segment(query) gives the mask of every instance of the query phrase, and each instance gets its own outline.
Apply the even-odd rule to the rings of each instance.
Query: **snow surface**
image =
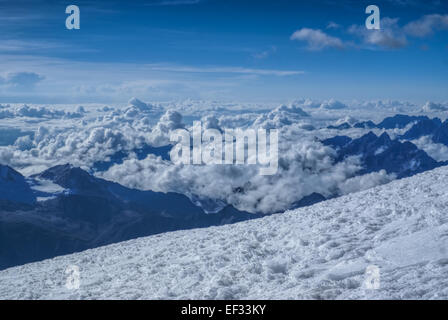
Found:
[[[66,189],[56,184],[49,180],[36,178],[29,182],[31,182],[31,189],[38,192],[38,193],[42,193],[45,195],[43,196],[38,196],[37,199],[38,202],[41,202],[56,198],[57,195],[66,191]]]
[[[394,181],[388,184],[320,203],[313,206],[232,225],[168,233],[133,240],[9,269],[0,272],[0,298],[5,299],[380,299],[448,299],[448,190],[446,186],[448,167],[443,167],[410,178]],[[372,264],[380,268],[380,288],[376,290],[365,287],[366,268]],[[80,289],[66,289],[66,268],[73,265],[79,266],[81,278]]]

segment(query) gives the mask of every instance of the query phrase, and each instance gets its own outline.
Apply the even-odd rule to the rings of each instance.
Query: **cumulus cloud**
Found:
[[[412,103],[404,101],[392,100],[375,100],[371,101],[364,101],[360,103],[361,107],[368,109],[366,108],[372,109],[370,108],[381,109],[389,109],[393,111],[398,111],[414,109],[416,108],[416,105]]]
[[[223,132],[223,131],[219,123],[219,121],[215,116],[211,115],[208,115],[201,118],[201,122],[204,129],[215,129],[221,132]]]
[[[325,109],[335,110],[336,109],[343,109],[347,108],[347,105],[341,102],[334,99],[328,99],[330,100],[323,101],[320,106],[320,108]]]
[[[260,114],[255,112],[250,112],[246,113],[239,114],[225,115],[218,115],[220,126],[230,128],[246,128],[252,125],[255,120],[259,117],[260,117]]]
[[[429,101],[425,103],[426,104],[422,107],[422,111],[427,112],[433,112],[448,111],[448,105],[440,104],[441,103],[436,103]]]
[[[23,117],[36,118],[70,118],[68,119],[82,118],[85,113],[84,109],[78,107],[75,112],[71,112],[67,111],[51,109],[44,107],[34,107],[26,105],[24,105],[14,108],[10,107],[0,110],[0,119]]]
[[[121,183],[132,188],[165,192],[177,192],[189,196],[193,201],[206,207],[209,211],[216,211],[224,204],[231,204],[244,211],[269,213],[283,211],[302,198],[315,192],[328,197],[346,193],[357,188],[366,188],[389,181],[382,172],[365,176],[361,179],[351,180],[361,168],[358,157],[351,157],[336,165],[332,162],[336,155],[334,150],[323,145],[315,139],[313,134],[307,134],[312,124],[301,121],[313,119],[296,104],[281,105],[269,112],[264,113],[256,119],[252,126],[276,127],[280,130],[279,169],[275,176],[259,176],[259,165],[176,165],[153,155],[141,160],[130,158],[119,164],[112,166],[108,171],[98,174],[103,178]],[[181,117],[174,110],[165,114],[156,125],[160,130],[152,130],[153,135],[155,131],[163,133],[161,137],[167,137],[168,128],[183,127]],[[214,116],[206,116],[201,119],[211,128],[222,128],[223,122]]]
[[[419,149],[423,150],[431,157],[437,161],[448,161],[448,147],[442,144],[434,143],[431,136],[424,136],[416,140],[412,140],[411,142],[415,144]]]
[[[348,179],[340,184],[339,186],[341,194],[347,194],[364,190],[380,185],[388,183],[396,178],[395,174],[388,175],[385,170],[381,170],[381,171],[368,174],[360,176],[353,177]]]
[[[329,134],[326,125],[338,119],[352,123],[356,120],[347,117],[348,106],[336,100],[317,101],[309,99],[301,99],[274,107],[270,104],[254,105],[196,101],[171,102],[162,105],[143,102],[132,98],[127,106],[112,108],[99,105],[75,109],[84,117],[71,119],[63,116],[57,122],[49,115],[65,111],[33,106],[1,106],[0,112],[8,112],[13,118],[6,120],[16,125],[21,122],[25,127],[34,120],[29,116],[39,116],[34,133],[24,132],[14,138],[10,145],[0,147],[0,162],[10,165],[27,173],[35,173],[57,164],[70,163],[90,171],[96,161],[112,161],[114,153],[124,154],[123,162],[117,163],[98,175],[133,188],[166,192],[178,192],[189,196],[192,200],[205,206],[210,212],[224,204],[231,204],[242,210],[269,213],[282,211],[311,193],[319,193],[326,197],[338,195],[387,182],[390,177],[381,172],[356,178],[361,167],[358,157],[349,158],[335,165],[334,160],[336,154],[334,150],[321,144],[316,137]],[[275,128],[279,130],[279,166],[277,174],[272,176],[259,176],[260,165],[176,165],[155,155],[149,155],[145,158],[137,157],[133,150],[147,145],[164,146],[171,144],[170,134],[173,130],[181,128],[191,129],[191,121],[202,119],[203,128],[219,129],[249,127]],[[355,103],[361,112],[355,116],[362,121],[367,111],[359,103]],[[373,109],[376,115],[390,112],[388,108]],[[363,129],[357,129],[349,134],[360,135],[364,133]]]
[[[33,141],[29,135],[26,136],[18,137],[14,144],[18,149],[22,151],[29,150],[33,147]]]
[[[14,155],[13,151],[9,149],[0,149],[0,164],[4,165],[8,165],[11,164],[12,161],[11,160],[13,159]]]
[[[129,100],[128,104],[132,107],[132,106],[135,107],[141,111],[155,111],[159,109],[155,106],[151,104],[145,103],[138,99],[134,97]]]
[[[133,117],[128,117],[126,111],[111,111],[103,116],[82,120],[74,116],[75,113],[59,110],[49,110],[42,107],[34,107],[22,106],[14,107],[11,113],[15,121],[21,117],[38,117],[41,121],[50,120],[53,115],[62,116],[61,120],[66,120],[68,127],[61,129],[54,126],[41,125],[35,132],[34,136],[18,138],[13,146],[5,147],[15,155],[10,160],[13,167],[21,168],[34,167],[40,170],[59,164],[70,163],[88,170],[92,169],[94,163],[98,161],[108,161],[109,157],[120,151],[131,155],[133,149],[152,144],[153,140],[159,141],[164,137],[164,142],[169,140],[164,135],[174,126],[171,122],[177,123],[174,115],[162,117],[162,122],[155,126],[156,132],[152,132],[149,117],[150,113],[141,112]],[[84,116],[86,111],[78,107],[79,116]],[[60,126],[65,122],[57,120]]]
[[[340,49],[344,47],[342,40],[336,37],[331,36],[318,29],[303,28],[296,31],[291,35],[290,40],[296,40],[306,42],[308,50],[312,50],[314,51],[321,50],[327,48],[336,48]]]
[[[301,119],[309,117],[309,114],[302,109],[298,106],[293,103],[289,105],[281,105],[276,108],[269,113],[260,115],[255,121],[254,124],[255,127],[261,127],[265,129],[271,129],[280,128],[284,126],[289,125],[296,123]]]
[[[175,130],[185,128],[185,124],[182,121],[182,116],[179,112],[172,110],[168,110],[160,119],[156,125],[153,129],[151,133],[150,140],[151,144],[155,146],[162,146],[170,144],[170,133]]]
[[[318,108],[321,106],[321,102],[317,101],[307,98],[303,99],[299,99],[294,101],[293,104],[294,104],[303,108]]]
[[[295,144],[293,149],[287,141],[280,148],[279,170],[275,176],[259,176],[257,165],[205,165],[201,166],[185,165],[173,165],[168,161],[164,161],[151,155],[141,161],[131,159],[126,161],[122,164],[111,167],[108,171],[102,174],[104,178],[122,183],[130,187],[142,189],[166,192],[170,191],[182,193],[197,201],[213,199],[218,203],[228,203],[240,209],[255,212],[273,213],[285,210],[295,202],[314,192],[327,196],[332,195],[339,190],[339,185],[352,176],[359,170],[359,162],[354,158],[338,164],[334,165],[332,160],[335,154],[333,150],[318,143],[311,139],[305,139]]]

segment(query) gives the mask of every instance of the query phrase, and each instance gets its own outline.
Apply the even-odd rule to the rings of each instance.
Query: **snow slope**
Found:
[[[9,269],[0,272],[0,298],[25,299],[162,299],[374,299],[378,298],[409,299],[448,299],[448,190],[445,185],[448,180],[448,167],[441,168],[358,193],[319,203],[313,206],[238,224],[168,233],[133,240]],[[81,284],[79,290],[66,289],[66,268],[73,264],[80,268]],[[380,268],[380,289],[367,289],[365,270],[371,264]]]

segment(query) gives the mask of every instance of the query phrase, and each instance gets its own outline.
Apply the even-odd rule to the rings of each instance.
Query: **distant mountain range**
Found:
[[[133,190],[112,182],[97,178],[82,170],[68,165],[56,166],[26,180],[20,173],[9,167],[0,165],[0,269],[53,257],[139,237],[171,231],[227,224],[262,217],[258,215],[240,211],[231,206],[226,207],[216,214],[208,214],[201,208],[193,204],[188,197],[180,194]],[[58,185],[61,189],[54,193],[42,191],[39,187],[48,184]],[[40,198],[47,201],[36,201]]]
[[[93,170],[101,172],[102,171],[106,171],[114,165],[118,164],[122,164],[127,157],[128,157],[130,152],[134,153],[139,161],[140,160],[145,159],[150,153],[156,156],[160,156],[164,160],[169,160],[170,158],[169,154],[173,146],[171,145],[164,146],[158,147],[154,147],[149,145],[145,145],[140,148],[136,148],[128,152],[122,150],[117,152],[110,156],[108,160],[98,161],[93,164]]]
[[[419,149],[412,143],[408,141],[391,140],[390,136],[386,132],[379,136],[375,135],[372,131],[357,139],[353,139],[345,136],[339,136],[322,141],[326,145],[333,147],[337,152],[337,156],[334,162],[340,162],[350,156],[360,156],[363,167],[359,173],[360,175],[385,170],[389,174],[394,173],[399,178],[407,177],[447,164],[442,162],[438,162],[432,158],[424,151]]]
[[[340,162],[349,156],[360,156],[364,168],[358,173],[361,174],[376,172],[383,169],[390,173],[396,174],[397,178],[402,178],[411,176],[447,164],[447,162],[438,162],[432,158],[424,151],[417,148],[418,147],[408,140],[414,140],[424,136],[430,136],[433,143],[440,143],[448,146],[448,119],[444,123],[438,118],[431,119],[425,116],[394,115],[396,116],[386,118],[381,122],[376,124],[371,121],[359,122],[352,125],[345,123],[333,128],[337,128],[342,130],[350,128],[381,129],[403,129],[412,124],[409,130],[399,136],[396,140],[392,140],[388,134],[384,133],[377,137],[372,131],[357,139],[353,139],[347,136],[337,136],[322,141],[325,145],[333,147],[337,152],[336,162]]]
[[[431,136],[431,140],[435,143],[439,143],[448,146],[448,120],[443,122],[437,118],[432,119],[425,119],[420,121],[415,124],[404,134],[399,138],[410,140],[417,139],[424,136]]]
[[[357,128],[372,129],[376,128],[381,129],[401,129],[405,128],[410,124],[414,123],[421,128],[428,126],[434,129],[438,128],[442,124],[441,120],[437,118],[431,119],[426,116],[411,116],[407,115],[397,114],[396,116],[390,117],[385,118],[384,120],[377,124],[371,121],[367,121],[357,122],[353,124],[346,122],[342,123],[338,125],[331,125],[326,128],[332,129],[343,130],[353,128]],[[448,123],[446,120],[444,125],[445,127]],[[431,132],[427,133],[430,134]]]
[[[211,207],[223,208],[211,214],[204,199],[189,198],[183,194],[135,190],[96,177],[90,173],[70,165],[62,165],[51,168],[39,174],[26,178],[10,167],[0,165],[0,269],[84,250],[135,238],[171,231],[222,225],[262,217],[263,215],[244,212],[224,203],[217,206],[214,199],[209,200]],[[399,178],[407,177],[448,164],[435,160],[408,140],[413,140],[425,136],[431,136],[433,142],[448,145],[448,121],[443,122],[437,118],[433,119],[423,116],[396,115],[385,119],[378,124],[369,121],[356,123],[352,126],[347,123],[344,127],[393,129],[411,127],[408,131],[393,141],[386,132],[377,137],[372,131],[355,140],[347,136],[336,136],[321,142],[337,150],[334,162],[340,162],[351,156],[359,156],[363,168],[356,174],[361,175],[382,170]],[[149,154],[154,154],[167,160],[171,146],[158,147],[145,146],[131,151],[141,160]],[[92,171],[103,171],[115,164],[121,163],[129,155],[125,152],[118,152],[109,158],[94,164]],[[321,194],[313,193],[292,204],[291,209],[307,206],[326,200]],[[244,192],[237,188],[234,192]]]

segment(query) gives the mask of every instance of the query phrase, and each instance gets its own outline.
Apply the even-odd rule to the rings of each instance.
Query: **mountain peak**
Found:
[[[392,141],[390,137],[387,132],[385,132],[381,134],[378,138],[378,139],[384,143],[388,143]]]
[[[24,179],[22,175],[21,174],[10,167],[6,165],[1,165],[0,163],[0,181],[15,181],[19,180],[23,178]]]
[[[390,117],[385,118],[382,122],[378,124],[377,128],[387,129],[404,128],[409,124],[416,121],[424,120],[428,120],[429,118],[425,116],[412,116],[400,114],[397,114],[396,116]]]
[[[32,204],[36,201],[35,197],[24,176],[10,167],[4,165],[0,165],[0,200],[15,203],[19,203]]]
[[[66,189],[68,189],[73,193],[79,194],[100,195],[104,194],[105,188],[101,182],[101,179],[96,178],[85,171],[79,167],[75,167],[69,164],[60,165],[50,168],[35,177],[47,180],[49,180],[58,185]]]

